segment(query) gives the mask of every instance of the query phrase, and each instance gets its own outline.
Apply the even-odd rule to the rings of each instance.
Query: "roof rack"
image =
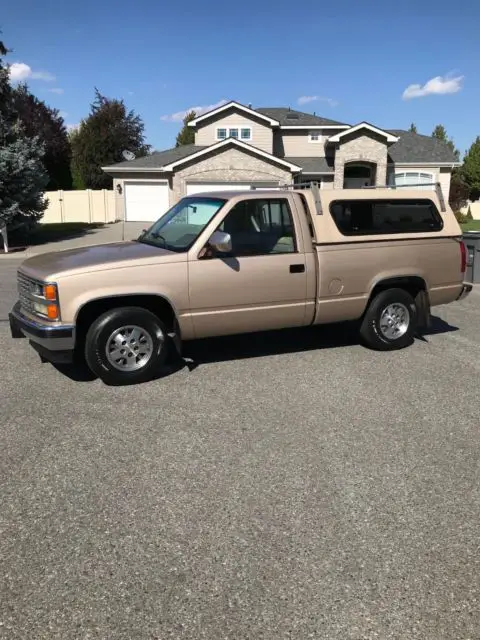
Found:
[[[308,189],[312,192],[314,199],[315,206],[317,215],[322,215],[323,213],[321,202],[320,193],[320,183],[312,181],[313,182],[305,182],[291,183],[281,184],[275,189],[286,190],[297,190]]]
[[[395,189],[421,187],[431,186],[435,187],[436,194],[439,200],[442,212],[446,212],[446,207],[442,189],[440,182],[423,182],[421,183],[417,183],[401,185],[383,185],[365,186],[360,188],[365,189]]]

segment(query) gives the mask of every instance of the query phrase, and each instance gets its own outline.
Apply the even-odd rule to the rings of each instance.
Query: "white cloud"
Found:
[[[77,124],[67,124],[65,125],[68,132],[70,132],[79,129],[80,125],[80,123],[75,123]]]
[[[312,102],[326,102],[329,106],[333,107],[337,106],[338,102],[330,98],[321,96],[300,96],[297,101],[298,105],[303,105],[308,104]]]
[[[223,99],[218,102],[214,104],[201,106],[193,106],[183,111],[180,111],[172,114],[160,116],[161,121],[177,122],[181,122],[189,111],[194,111],[196,114],[198,116],[215,109],[227,103],[229,101]]]
[[[28,79],[48,81],[55,81],[55,76],[46,71],[35,71],[28,65],[22,62],[16,62],[11,64],[9,68],[10,79],[14,82],[20,82]]]
[[[419,84],[412,84],[407,87],[403,93],[402,98],[405,100],[422,97],[430,95],[440,95],[456,93],[462,89],[462,83],[465,76],[437,76],[427,81],[423,86]]]
[[[64,93],[64,89],[56,87],[57,88],[53,88],[49,89],[49,91],[55,94],[56,94],[60,95]]]

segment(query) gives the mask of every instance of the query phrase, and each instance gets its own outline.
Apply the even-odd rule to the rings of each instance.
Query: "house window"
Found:
[[[323,137],[319,131],[311,131],[308,138],[309,142],[316,143],[320,143],[323,141]]]
[[[353,200],[333,201],[330,206],[330,212],[340,232],[346,236],[376,235],[381,234],[416,233],[439,231],[443,228],[443,222],[433,202],[427,199],[383,200],[360,200]]]
[[[252,131],[250,127],[239,127],[235,126],[233,127],[221,127],[217,128],[216,133],[216,140],[224,140],[229,137],[236,139],[247,140],[252,140]]]
[[[423,190],[432,190],[434,187],[434,177],[432,173],[416,172],[402,172],[394,174],[394,186],[402,186],[406,187],[410,186],[413,188]]]

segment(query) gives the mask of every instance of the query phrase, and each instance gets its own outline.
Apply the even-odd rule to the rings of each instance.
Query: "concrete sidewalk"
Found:
[[[148,227],[152,223],[129,222],[125,223],[119,222],[112,224],[108,224],[102,227],[95,229],[90,229],[83,235],[32,246],[28,247],[24,250],[16,250],[6,254],[0,252],[0,259],[26,259],[32,256],[40,254],[77,248],[101,244],[126,241],[136,239],[144,228]]]

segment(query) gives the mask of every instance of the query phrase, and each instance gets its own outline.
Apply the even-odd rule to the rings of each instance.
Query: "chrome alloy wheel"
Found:
[[[380,318],[380,330],[384,337],[389,340],[393,340],[403,337],[408,330],[410,322],[410,313],[407,307],[401,303],[394,303],[387,306],[382,312]]]
[[[144,329],[135,325],[128,325],[115,329],[106,342],[106,356],[109,363],[116,369],[120,371],[137,371],[145,366],[149,361],[152,356],[153,350],[153,340],[151,335]]]

